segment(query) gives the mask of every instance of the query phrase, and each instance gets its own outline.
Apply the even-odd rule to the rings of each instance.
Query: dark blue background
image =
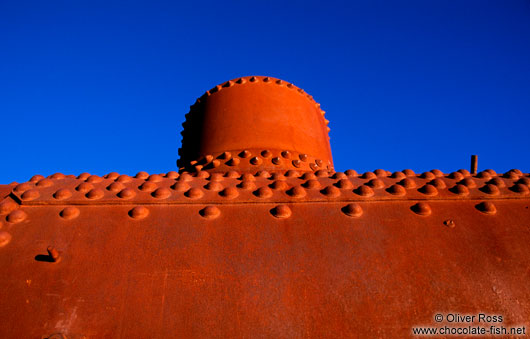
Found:
[[[287,80],[304,89],[320,102],[330,121],[332,148],[336,170],[355,169],[360,172],[382,168],[392,171],[410,168],[418,172],[438,168],[446,172],[469,167],[470,154],[479,154],[479,169],[492,168],[499,172],[515,168],[529,172],[530,54],[530,2],[526,1],[277,1],[98,2],[92,1],[2,1],[0,5],[0,108],[2,127],[0,182],[25,181],[35,174],[90,172],[101,175],[113,171],[130,175],[142,170],[153,174],[175,170],[183,117],[196,98],[218,83],[243,75],[267,75]]]

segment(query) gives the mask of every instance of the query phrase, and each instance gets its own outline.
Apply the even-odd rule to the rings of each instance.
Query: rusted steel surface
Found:
[[[0,186],[0,301],[0,338],[166,338],[170,337],[289,338],[295,337],[336,338],[409,337],[413,326],[433,324],[433,314],[446,312],[502,314],[505,318],[504,326],[526,324],[530,318],[530,228],[530,175],[515,169],[503,174],[489,169],[472,175],[466,169],[447,174],[435,169],[421,174],[408,170],[391,173],[381,169],[365,173],[333,171],[331,158],[322,157],[311,145],[293,150],[286,140],[282,150],[263,145],[219,152],[209,149],[194,160],[186,160],[180,173],[121,175],[113,172],[101,177],[86,173],[76,176],[57,173],[48,177],[36,175],[26,183]],[[268,91],[260,91],[248,96],[262,98]],[[317,131],[326,123],[318,122]],[[263,84],[270,87],[286,84]]]

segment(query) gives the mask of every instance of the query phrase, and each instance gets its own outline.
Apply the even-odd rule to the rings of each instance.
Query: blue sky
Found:
[[[479,154],[479,169],[492,168],[500,173],[515,168],[530,172],[530,1],[524,1],[288,1],[144,1],[2,1],[0,5],[0,113],[2,121],[2,159],[0,169],[0,183],[27,181],[34,174],[76,174],[87,172],[102,175],[112,171],[128,174],[144,171],[158,173],[174,170],[180,144],[181,122],[196,98],[218,83],[244,75],[267,75],[287,80],[302,88],[320,102],[330,122],[332,151],[337,172],[352,168],[360,172],[382,168],[392,171],[410,168],[418,172],[438,168],[446,172],[468,167],[471,154]]]

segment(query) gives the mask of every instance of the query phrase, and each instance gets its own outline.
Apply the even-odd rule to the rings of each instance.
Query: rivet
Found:
[[[150,182],[156,183],[162,181],[163,179],[163,177],[157,174],[153,174],[149,176],[146,180]]]
[[[270,82],[270,78],[269,77],[265,77],[264,79],[263,77],[263,82]]]
[[[464,175],[462,173],[458,172],[453,172],[451,173],[450,173],[448,177],[451,179],[453,179],[459,181],[463,179],[464,177]]]
[[[402,196],[406,194],[406,190],[403,186],[396,184],[392,185],[386,190],[386,191],[393,195]]]
[[[288,206],[284,205],[279,205],[270,210],[270,213],[277,218],[286,218],[290,217],[292,213],[290,208]]]
[[[315,162],[319,167],[322,167],[323,165],[323,161],[320,159],[316,159]]]
[[[436,177],[443,177],[444,175],[444,174],[441,170],[437,169],[433,169],[429,172],[433,173]]]
[[[268,186],[275,190],[285,190],[289,187],[288,185],[285,181],[281,180],[277,180],[275,181]]]
[[[138,220],[143,219],[149,215],[149,211],[146,207],[142,206],[137,206],[132,209],[128,213],[131,218],[138,219]]]
[[[40,195],[39,191],[36,189],[31,189],[26,191],[21,195],[21,199],[26,201],[30,201],[38,198]]]
[[[53,195],[54,198],[58,200],[62,200],[70,198],[72,195],[71,191],[65,188],[60,188],[62,189],[57,190]]]
[[[149,174],[148,173],[144,171],[142,171],[138,172],[135,176],[135,178],[139,179],[143,179],[144,181],[148,176],[149,178]]]
[[[211,181],[203,187],[206,189],[212,191],[219,191],[223,189],[223,185],[217,181]]]
[[[345,179],[340,179],[336,184],[337,187],[341,189],[352,189],[353,187],[353,185],[349,179],[347,179],[343,178]]]
[[[515,192],[518,193],[525,195],[529,194],[529,190],[528,186],[520,183],[518,183],[516,184],[509,189],[513,191]]]
[[[438,189],[442,189],[446,188],[446,184],[444,180],[438,177],[439,178],[437,178],[433,180],[429,183]]]
[[[306,154],[301,153],[303,154],[299,154],[299,158],[300,160],[305,162],[306,160],[307,162],[308,157],[308,155]]]
[[[171,192],[169,188],[163,187],[161,187],[157,189],[151,194],[154,198],[161,199],[165,199],[171,196]]]
[[[369,171],[364,173],[361,176],[362,179],[375,179],[377,176],[374,174],[376,173],[370,172]]]
[[[351,203],[341,208],[341,211],[345,214],[351,217],[360,217],[363,213],[363,211],[359,204],[355,203]]]
[[[314,173],[316,177],[329,177],[329,171],[321,169],[322,170],[318,170]]]
[[[286,180],[286,177],[281,173],[276,172],[271,174],[270,180]]]
[[[384,182],[380,179],[372,179],[365,185],[367,185],[373,188],[379,189],[385,187],[385,186]]]
[[[108,190],[112,192],[118,192],[122,190],[122,189],[126,186],[119,182],[115,182],[111,184],[107,187],[107,191]]]
[[[127,183],[132,181],[133,179],[129,176],[125,174],[123,174],[119,176],[115,181],[121,183]]]
[[[524,178],[520,178],[517,182],[517,183],[522,184],[528,186],[530,186],[530,178],[526,177],[522,177]],[[499,180],[503,180],[501,179],[499,178]]]
[[[222,87],[230,87],[235,84],[231,81],[227,81]]]
[[[11,223],[18,223],[23,221],[27,218],[27,214],[23,211],[19,209],[18,209],[11,212],[7,215],[6,220]]]
[[[281,154],[282,157],[286,159],[292,158],[291,157],[291,153],[288,151],[282,151]]]
[[[199,170],[195,173],[195,177],[198,178],[206,179],[210,177],[210,173],[206,171],[200,170]]]
[[[88,199],[90,199],[94,200],[102,198],[104,196],[104,192],[100,189],[96,188],[91,190],[85,195]]]
[[[205,155],[203,159],[204,159],[204,163],[209,163],[213,161],[214,159],[213,155],[207,154],[209,155]],[[189,164],[193,165],[193,161]]]
[[[264,178],[268,178],[270,177],[270,173],[269,172],[264,170],[261,170],[257,172],[255,176],[258,177]]]
[[[211,173],[210,177],[209,178],[210,182],[218,182],[224,180],[224,174],[222,173]]]
[[[240,177],[240,173],[234,170],[229,170],[231,171],[226,172],[224,176],[227,178],[230,178],[235,179]]]
[[[236,166],[240,163],[240,159],[237,158],[233,158],[229,160],[225,163],[229,166]]]
[[[255,76],[253,76],[248,80],[251,82],[256,82],[256,80],[257,80]]]
[[[481,191],[487,194],[494,195],[499,195],[500,193],[500,191],[498,187],[494,185],[490,184],[486,184],[486,185],[480,188],[480,192]]]
[[[196,172],[200,172],[203,168],[205,166],[201,165],[197,165],[193,166],[193,167],[192,171]]]
[[[234,187],[227,187],[218,194],[222,195],[220,196],[230,199],[237,198],[235,197],[239,196],[239,191]]]
[[[117,195],[118,197],[122,199],[129,199],[135,196],[136,194],[136,193],[133,189],[129,188],[123,188]]]
[[[65,177],[65,175],[61,173],[56,173],[49,176],[50,179],[61,180],[59,179],[64,179]]]
[[[276,84],[281,85],[283,84],[283,81],[279,79],[279,80],[276,81]]]
[[[243,78],[240,78],[235,82],[238,84],[243,84],[247,81]]]
[[[178,192],[183,192],[188,190],[190,186],[185,182],[176,182],[175,184],[171,186],[172,189]]]
[[[157,184],[151,182],[147,182],[147,181],[141,184],[138,188],[142,191],[147,192],[151,192],[155,190],[158,186]]]
[[[199,212],[201,216],[207,219],[213,219],[217,218],[220,214],[220,211],[218,207],[214,206],[206,206],[206,207],[200,210]]]
[[[59,262],[61,258],[60,259],[60,255],[58,251],[55,247],[51,246],[48,246],[47,249],[48,254],[52,261],[53,262]]]
[[[197,199],[201,198],[204,194],[203,191],[198,188],[190,188],[189,190],[185,192],[185,196],[191,199]]]
[[[218,158],[226,160],[228,160],[232,158],[232,156],[231,152],[227,151],[226,151],[221,154],[220,154]]]
[[[423,172],[420,176],[420,178],[428,180],[432,180],[436,178],[436,177],[433,173],[429,172]]]
[[[349,169],[344,172],[348,177],[358,177],[358,173],[355,170]]]
[[[430,184],[425,184],[427,185],[422,186],[418,191],[426,195],[430,196],[434,196],[438,194],[438,191],[436,187]]]
[[[450,189],[450,191],[456,194],[461,195],[467,195],[469,194],[469,190],[468,187],[462,184],[458,184],[456,185]]]
[[[260,198],[268,198],[272,196],[273,194],[272,190],[269,187],[265,186],[264,187],[260,187],[258,190],[254,191],[254,195]]]
[[[250,173],[244,173],[243,175],[242,173],[241,180],[244,181],[254,181],[257,179]]]
[[[470,177],[467,177],[465,178],[459,182],[461,184],[469,188],[475,188],[477,186],[474,180]]]
[[[465,169],[460,169],[456,172],[462,173],[461,174],[465,176],[463,177],[469,177],[471,175],[469,171]]]
[[[13,201],[14,200],[8,199],[6,199],[1,202],[0,203],[0,215],[8,214],[9,213],[14,210],[18,207],[18,204]]]
[[[492,169],[487,169],[483,171],[487,172],[492,176],[497,176],[497,173]]]
[[[86,182],[93,183],[98,183],[104,180],[100,177],[96,175],[92,175],[90,176],[86,179]]]
[[[165,177],[169,179],[175,179],[179,177],[179,176],[178,172],[174,171],[171,171],[167,173]]]
[[[314,179],[309,179],[311,180],[307,180],[303,185],[305,188],[310,189],[317,189],[321,187],[321,185],[319,181]]]
[[[37,182],[45,178],[43,175],[34,175],[34,177],[33,175],[29,181],[33,183]]]
[[[293,160],[292,163],[293,166],[297,168],[299,168],[301,165],[301,161],[299,160]]]
[[[294,88],[294,85],[290,83],[289,82],[286,86],[291,89]]]
[[[285,177],[294,178],[296,178],[300,176],[300,173],[298,171],[294,170],[287,170],[285,173]]]
[[[415,176],[415,172],[413,170],[409,169],[405,169],[400,172],[403,172],[406,176],[410,177],[411,176]]]
[[[267,158],[271,157],[272,156],[272,152],[268,150],[263,150],[261,153],[262,157]]]
[[[253,165],[257,165],[261,164],[262,161],[261,160],[259,157],[254,157],[250,159],[250,163]]]
[[[456,226],[454,221],[452,219],[448,219],[443,222],[444,225],[450,228],[454,228]]]
[[[272,163],[276,165],[280,165],[281,163],[281,158],[279,157],[276,157],[272,158]]]
[[[411,189],[416,187],[416,181],[415,183],[414,179],[408,178],[404,178],[406,179],[402,179],[398,184],[404,187],[404,188]]]
[[[335,173],[330,177],[333,179],[347,179],[348,177],[345,173],[341,172],[337,172]]]
[[[70,220],[78,217],[80,213],[79,209],[75,207],[69,206],[70,207],[65,207],[59,214],[62,218],[66,220]]]
[[[22,183],[16,186],[15,186],[13,190],[18,193],[22,193],[32,188],[33,186],[27,183]]]
[[[496,209],[495,205],[492,202],[486,201],[480,203],[475,206],[477,209],[478,210],[486,214],[488,214],[492,215],[496,213]]]
[[[186,182],[191,181],[193,180],[193,176],[190,174],[186,172],[184,173],[182,173],[177,180],[182,182]]]
[[[303,187],[299,186],[296,186],[292,188],[286,193],[289,195],[296,198],[300,198],[305,197],[307,193],[305,189]]]
[[[0,231],[0,247],[4,247],[5,246],[10,242],[12,238],[11,234],[5,231]]]
[[[107,179],[114,180],[120,176],[120,174],[116,172],[111,172],[107,174],[103,177]]]
[[[53,180],[45,178],[37,182],[35,185],[39,187],[49,187],[53,185]]]
[[[336,187],[331,185],[330,186],[326,186],[322,191],[321,189],[321,194],[325,195],[332,198],[338,197],[341,195],[341,191]]]
[[[512,169],[508,172],[512,172],[518,175],[518,176],[522,176],[523,174],[521,170],[517,169]]]
[[[253,181],[247,181],[245,180],[238,184],[237,187],[238,187],[245,190],[253,190],[257,187],[256,186]]]
[[[79,184],[75,189],[80,192],[83,193],[85,193],[89,191],[95,187],[90,183],[82,182],[84,183]]]
[[[494,186],[501,187],[506,187],[506,185],[503,179],[499,178],[500,177],[496,177],[486,182],[489,184],[496,185]]]
[[[310,163],[309,166],[312,171],[317,171],[318,169],[318,165],[314,163]]]
[[[357,194],[361,196],[368,197],[370,197],[374,195],[374,191],[369,187],[365,185],[362,185],[353,191]]]
[[[415,213],[419,215],[426,216],[430,215],[432,211],[430,205],[424,202],[419,202],[417,203],[411,207],[411,210]]]
[[[375,175],[379,177],[385,177],[387,176],[387,172],[385,170],[381,169],[376,169],[374,172]]]
[[[84,172],[80,174],[77,177],[77,179],[85,181],[83,180],[86,180],[89,176],[90,178],[90,174],[86,172]]]
[[[504,173],[503,176],[505,178],[512,179],[510,180],[515,180],[519,179],[520,176],[515,172],[511,171]]]
[[[491,174],[485,171],[483,171],[479,172],[476,176],[478,178],[484,179],[486,180],[490,180],[492,178]]]
[[[403,172],[399,171],[395,171],[397,172],[393,172],[390,177],[396,179],[400,180],[401,179],[405,178],[406,176]]]
[[[300,178],[300,179],[305,180],[316,180],[317,178],[315,174],[310,172],[307,172],[303,174]]]
[[[242,158],[247,158],[251,156],[251,152],[247,150],[243,150],[243,151],[239,153],[239,156]]]

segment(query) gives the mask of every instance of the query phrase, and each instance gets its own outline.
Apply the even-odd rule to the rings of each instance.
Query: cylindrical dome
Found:
[[[261,170],[278,171],[293,169],[304,171],[312,171],[320,169],[332,169],[333,165],[328,134],[327,121],[324,117],[324,113],[310,95],[290,83],[275,78],[259,76],[251,76],[231,80],[208,91],[192,106],[184,124],[182,146],[179,152],[180,158],[178,164],[181,170],[191,171],[204,170],[219,172],[233,169],[244,172],[256,172]]]

